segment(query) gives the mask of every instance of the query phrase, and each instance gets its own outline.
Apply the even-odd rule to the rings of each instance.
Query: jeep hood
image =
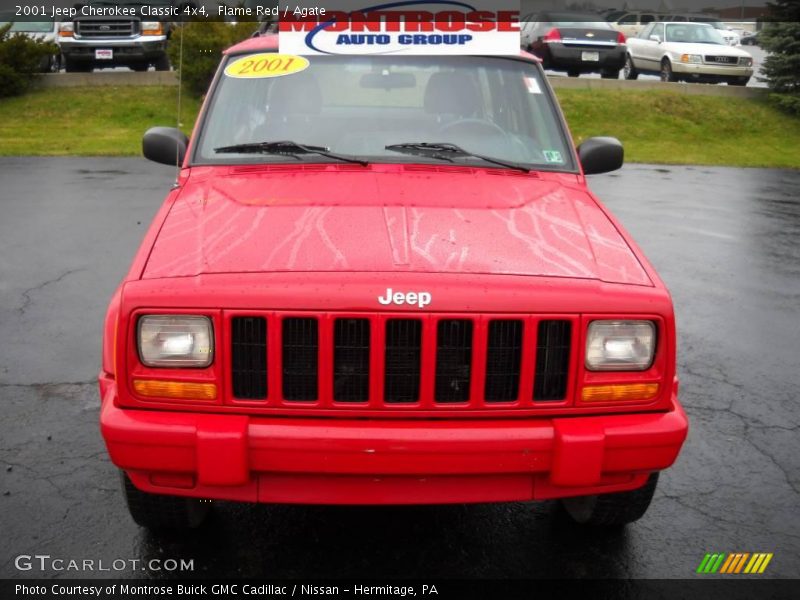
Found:
[[[160,230],[143,273],[143,278],[162,278],[217,273],[292,272],[405,272],[495,274],[580,278],[639,285],[653,285],[638,259],[609,218],[582,187],[577,185],[575,175],[523,173],[496,169],[477,169],[413,165],[378,165],[366,168],[353,165],[258,165],[235,167],[195,167],[183,185]]]

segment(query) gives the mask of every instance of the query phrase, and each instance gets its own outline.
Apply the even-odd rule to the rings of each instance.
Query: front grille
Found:
[[[129,38],[139,33],[139,21],[113,20],[79,20],[75,22],[75,32],[78,37],[85,38],[109,39],[120,38]]]
[[[311,318],[288,318],[283,320],[282,330],[283,346],[283,352],[282,356],[283,366],[282,372],[283,378],[282,386],[284,398],[289,401],[312,401],[318,398],[318,320]]]
[[[485,386],[484,395],[487,402],[497,402],[514,401],[518,398],[521,362],[523,322],[519,320],[495,320],[490,323],[488,335]]]
[[[387,403],[416,403],[419,399],[421,364],[422,334],[422,324],[420,320],[404,319],[391,319],[386,322],[386,327],[384,385],[384,398]]]
[[[231,368],[233,391],[235,398],[259,400],[267,398],[267,323],[265,318],[259,317],[233,317],[231,325],[232,338],[231,343]]]
[[[335,401],[352,402],[367,401],[369,396],[370,366],[369,362],[370,354],[370,323],[368,319],[337,319],[335,323],[334,336],[334,397]]]
[[[299,316],[264,313],[250,316],[230,316],[230,364],[233,400],[260,401],[267,407],[336,408],[405,409],[486,409],[533,408],[538,402],[564,401],[570,389],[573,318],[545,319],[534,316],[510,316],[472,315],[468,318],[429,314],[406,318],[372,314]]]
[[[469,398],[471,374],[473,324],[471,320],[443,320],[438,322],[437,335],[436,361],[435,402],[466,402]]]
[[[738,57],[732,56],[714,56],[708,55],[704,57],[706,63],[723,64],[730,65],[734,65],[738,64]]]
[[[534,400],[541,401],[557,401],[565,398],[568,385],[569,363],[569,358],[571,346],[571,322],[563,320],[548,320],[539,322],[537,340],[536,369],[534,392]]]

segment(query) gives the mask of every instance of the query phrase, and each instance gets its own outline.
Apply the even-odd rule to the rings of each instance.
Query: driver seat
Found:
[[[438,72],[431,75],[426,88],[424,98],[424,106],[425,112],[435,116],[437,123],[442,124],[462,119],[481,117],[482,109],[482,98],[476,82],[469,73],[462,71],[454,71],[452,72]]]

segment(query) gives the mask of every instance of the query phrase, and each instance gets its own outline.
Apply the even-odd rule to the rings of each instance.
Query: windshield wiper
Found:
[[[215,152],[220,153],[242,153],[267,154],[291,156],[300,159],[299,154],[316,154],[340,161],[368,166],[369,162],[357,157],[344,155],[332,152],[326,147],[301,144],[293,141],[272,141],[252,143],[246,143],[215,148]]]
[[[507,161],[470,152],[452,143],[412,143],[388,144],[385,149],[390,151],[413,155],[424,156],[453,162],[453,157],[469,157],[476,158],[503,167],[529,173],[531,169],[518,163]]]

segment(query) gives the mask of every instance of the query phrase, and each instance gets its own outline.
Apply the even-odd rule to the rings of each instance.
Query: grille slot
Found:
[[[241,399],[261,400],[267,398],[267,324],[265,319],[261,317],[233,317],[231,324],[232,333],[231,352],[231,361],[233,392],[234,397]]]
[[[439,403],[464,402],[469,400],[471,371],[473,323],[469,320],[443,320],[438,322],[437,333],[436,364],[435,401]]]
[[[535,379],[534,386],[534,401],[558,401],[565,399],[568,383],[570,347],[571,343],[571,322],[564,320],[544,320],[539,323],[538,330]]]
[[[402,319],[391,319],[386,322],[384,389],[384,399],[386,403],[413,403],[419,401],[422,333],[422,324],[420,320]]]
[[[334,400],[345,402],[358,402],[367,401],[369,397],[370,359],[370,323],[368,319],[339,319],[334,322]]]
[[[522,345],[523,322],[519,320],[496,320],[489,323],[484,396],[487,402],[502,402],[513,401],[517,399],[519,391]]]
[[[282,373],[282,389],[284,399],[288,401],[313,401],[318,399],[318,353],[319,345],[318,320],[311,318],[285,318],[282,324],[282,360],[283,364]]]
[[[131,37],[138,33],[139,29],[139,23],[135,21],[100,20],[96,21],[88,20],[79,20],[75,22],[77,35],[84,38],[95,38],[99,39],[104,38],[122,38]]]
[[[707,55],[704,57],[706,63],[724,64],[729,65],[734,65],[738,64],[739,59],[735,56],[727,56]]]

